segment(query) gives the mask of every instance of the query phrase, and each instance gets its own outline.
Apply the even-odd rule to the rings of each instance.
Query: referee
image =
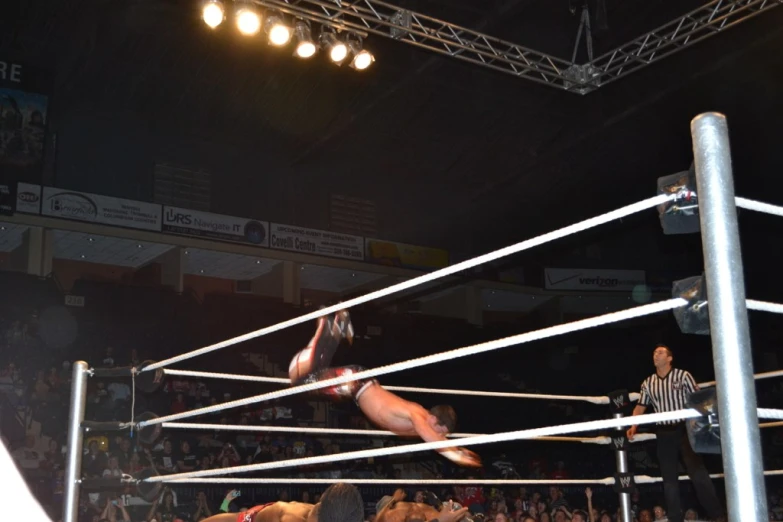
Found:
[[[664,486],[664,492],[669,522],[683,522],[683,513],[681,505],[678,474],[678,457],[682,457],[698,498],[711,520],[725,520],[724,512],[711,479],[701,457],[695,453],[690,444],[683,421],[666,421],[658,424],[657,435],[657,456]],[[699,389],[690,372],[672,367],[673,354],[669,347],[659,343],[653,351],[653,359],[656,372],[643,381],[641,388],[641,395],[632,415],[642,415],[651,404],[657,413],[673,411],[686,408],[686,398]],[[631,426],[627,432],[628,439],[632,440],[637,430],[637,426]]]

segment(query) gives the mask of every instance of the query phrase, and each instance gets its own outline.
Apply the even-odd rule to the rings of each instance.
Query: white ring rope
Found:
[[[582,396],[538,394],[503,392],[462,390],[454,389],[439,389],[384,385],[384,388],[390,391],[468,396],[477,396],[503,398],[540,399],[549,400],[582,401],[598,404],[609,404],[610,399],[606,396]],[[213,378],[243,381],[290,384],[290,379],[283,378],[247,375],[240,375],[194,371],[163,369],[164,373],[177,376],[186,376],[204,378]],[[638,394],[631,394],[631,400],[638,400]]]
[[[457,358],[483,353],[513,345],[517,345],[604,325],[661,312],[685,306],[688,302],[680,297],[640,306],[625,310],[545,328],[538,330],[418,358],[334,378],[287,388],[268,393],[153,419],[139,423],[140,427],[182,419],[270,400],[346,383],[362,379],[366,379],[399,371],[451,360]]]
[[[456,441],[445,440],[418,443],[333,454],[238,466],[213,470],[203,470],[180,473],[161,477],[151,477],[145,481],[158,482],[175,479],[214,476],[299,466],[304,466],[341,461],[410,453],[449,448],[453,448]],[[518,440],[524,440],[544,436],[552,436],[622,427],[634,425],[639,425],[701,417],[700,413],[692,408],[669,412],[646,414],[630,417],[597,420],[556,426],[552,426],[464,438],[458,441],[461,446],[475,445]],[[758,409],[759,417],[767,410]]]
[[[281,483],[300,484],[324,484],[345,483],[363,485],[457,485],[461,484],[470,485],[540,485],[559,484],[584,485],[597,484],[610,485],[614,484],[614,478],[610,477],[602,479],[567,479],[553,480],[531,479],[485,479],[481,480],[455,479],[451,480],[441,479],[355,479],[348,478],[344,479],[315,478],[311,479],[259,478],[224,478],[208,477],[204,478],[178,479],[165,481],[165,483],[203,483],[226,484],[240,483],[255,484],[277,484]]]
[[[774,371],[759,373],[754,375],[754,380],[759,380],[771,378],[776,377],[783,376],[783,370]],[[707,381],[709,382],[699,383],[698,384],[699,387],[710,387],[715,385],[717,381]]]
[[[783,409],[767,409],[769,408],[763,409],[759,408],[758,413],[759,418],[779,420],[783,420]]]
[[[418,393],[446,394],[472,396],[482,396],[502,398],[513,398],[585,401],[595,404],[608,404],[610,399],[606,396],[584,396],[518,393],[425,388],[397,386],[384,386],[387,390]],[[166,368],[162,371],[167,375],[242,381],[286,384],[290,384],[289,378],[209,372],[171,369]],[[749,310],[783,313],[783,304],[748,299],[745,304]],[[753,377],[757,380],[783,375],[783,371],[758,373]],[[700,387],[714,386],[715,380],[699,384]],[[639,399],[639,393],[630,393],[630,400],[634,401]]]
[[[736,197],[735,202],[736,206],[749,210],[783,217],[783,206],[779,206],[761,202],[741,197]]]
[[[514,485],[591,484],[612,485],[616,482],[614,477],[608,477],[601,479],[480,479],[390,479],[326,478],[259,478],[207,477],[205,478],[175,479],[164,483],[202,483],[225,484],[325,484],[345,483],[361,485],[457,485],[462,484],[475,486],[480,485]],[[638,484],[662,482],[662,477],[655,477],[644,475],[636,475],[633,480]],[[764,476],[776,476],[783,475],[783,470],[764,471]],[[724,473],[710,474],[713,479],[725,478]],[[680,475],[679,480],[689,480],[688,475]]]
[[[783,314],[783,304],[769,302],[765,301],[753,300],[748,299],[746,302],[746,307],[751,310],[761,311],[780,314]]]
[[[305,433],[319,435],[354,435],[371,437],[382,436],[399,436],[392,431],[360,429],[319,428],[301,427],[242,425],[192,423],[163,423],[161,427],[171,429],[202,430],[283,433]],[[609,436],[587,437],[576,437],[550,436],[548,437],[538,437],[534,440],[565,442],[574,442],[600,444],[608,444],[612,441]],[[452,438],[464,438],[485,435],[472,433],[451,433],[446,436]],[[637,434],[632,442],[651,440],[655,436],[651,434]]]
[[[346,309],[436,280],[522,251],[608,223],[654,207],[676,198],[676,194],[667,195],[663,194],[640,201],[609,212],[503,248],[402,282],[298,317],[189,352],[147,366],[141,371],[147,371],[165,367],[207,353],[279,331],[289,327],[304,323],[341,310]]]
[[[144,482],[162,482],[185,478],[207,477],[300,466],[304,466],[350,460],[363,459],[449,448],[453,448],[456,441],[444,440],[370,449],[334,454],[299,458],[209,470],[201,470],[147,478]],[[656,423],[702,417],[698,411],[693,409],[684,409],[668,412],[645,414],[628,417],[588,421],[577,423],[507,432],[463,438],[458,441],[461,446],[475,445],[518,440],[527,440],[543,436],[553,436],[574,433]],[[783,418],[783,410],[758,408],[757,412],[758,418]]]
[[[286,378],[273,377],[249,375],[220,373],[170,369],[163,369],[164,374],[175,376],[181,376],[203,378],[225,379],[230,380],[286,384],[290,384],[290,379]]]

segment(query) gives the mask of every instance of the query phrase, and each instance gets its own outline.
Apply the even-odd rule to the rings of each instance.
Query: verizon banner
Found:
[[[90,222],[107,225],[156,231],[161,231],[161,205],[92,194],[59,189],[44,186],[41,208],[41,215]]]
[[[364,257],[364,238],[357,236],[272,223],[270,234],[270,244],[271,248],[339,258],[363,261]]]
[[[167,233],[194,236],[250,244],[263,247],[269,247],[269,223],[236,217],[166,206],[164,209],[162,229]]]
[[[545,268],[545,288],[552,290],[587,291],[631,291],[637,286],[646,284],[645,271],[635,270],[610,270]]]

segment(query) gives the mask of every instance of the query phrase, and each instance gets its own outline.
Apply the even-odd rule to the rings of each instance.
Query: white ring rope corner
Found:
[[[341,310],[346,309],[436,280],[513,254],[611,222],[660,205],[676,198],[676,194],[664,194],[643,200],[606,213],[515,244],[402,282],[334,305],[251,332],[152,364],[143,368],[142,372],[165,367],[204,354],[282,330]]]
[[[444,440],[354,451],[342,453],[269,462],[210,470],[203,470],[180,473],[159,477],[150,477],[147,482],[159,482],[176,479],[215,476],[300,466],[306,466],[341,461],[410,453],[449,448],[454,448],[455,440]],[[466,446],[518,440],[526,440],[543,436],[555,436],[581,432],[655,423],[701,417],[700,413],[692,408],[669,412],[646,414],[630,417],[596,420],[557,426],[553,426],[463,438],[458,440],[459,446]],[[758,409],[760,415],[767,410]]]
[[[384,385],[383,387],[390,391],[468,396],[476,396],[502,398],[536,399],[551,400],[578,401],[589,402],[595,404],[609,404],[609,396],[583,396],[538,394],[503,392],[462,390],[454,389],[439,389]],[[224,379],[240,381],[275,383],[290,384],[290,379],[283,378],[247,375],[237,375],[231,374],[181,370],[164,369],[163,372],[168,375]],[[631,400],[638,400],[638,398],[631,397]]]
[[[765,301],[754,300],[746,299],[746,305],[747,309],[751,310],[767,312],[781,314],[783,314],[783,304],[769,302]]]
[[[363,379],[367,379],[378,376],[490,351],[513,345],[518,345],[599,326],[610,324],[633,318],[641,317],[685,306],[688,302],[680,297],[640,306],[625,310],[545,328],[534,331],[435,354],[338,377],[287,388],[268,393],[153,419],[139,423],[139,427],[153,425],[215,412],[302,393]]]
[[[236,484],[325,484],[346,483],[360,485],[457,485],[462,484],[475,486],[480,485],[516,485],[589,484],[612,485],[616,482],[614,477],[608,477],[601,479],[561,479],[557,480],[525,479],[412,479],[391,479],[329,478],[260,478],[207,477],[203,478],[190,478],[170,480],[164,482],[177,484],[190,483]],[[662,482],[662,477],[655,477],[644,475],[636,475],[633,480],[638,484]],[[776,476],[783,475],[783,470],[764,471],[764,476]],[[709,475],[714,479],[725,478],[723,473]],[[686,474],[678,477],[682,481],[691,479]]]
[[[783,206],[779,206],[761,202],[741,197],[736,197],[735,202],[736,206],[749,210],[783,217]]]
[[[217,424],[191,423],[163,423],[162,427],[166,429],[175,429],[220,431],[258,432],[267,433],[304,433],[318,435],[354,435],[370,437],[383,436],[399,436],[393,432],[380,430],[358,429],[323,428],[302,427],[243,425]],[[600,444],[606,445],[612,441],[609,436],[587,437],[544,436],[530,440],[535,440],[559,442],[574,442]],[[464,438],[485,435],[472,433],[451,433],[446,436],[452,438]],[[632,442],[651,440],[655,436],[651,434],[638,434]]]

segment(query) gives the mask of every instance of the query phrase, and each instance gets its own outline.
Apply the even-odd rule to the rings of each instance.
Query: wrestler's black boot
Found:
[[[341,341],[345,339],[352,344],[354,333],[348,310],[343,310],[331,315],[319,318],[316,333],[309,343],[313,348],[312,360],[313,364],[311,373],[329,367],[333,357]]]

